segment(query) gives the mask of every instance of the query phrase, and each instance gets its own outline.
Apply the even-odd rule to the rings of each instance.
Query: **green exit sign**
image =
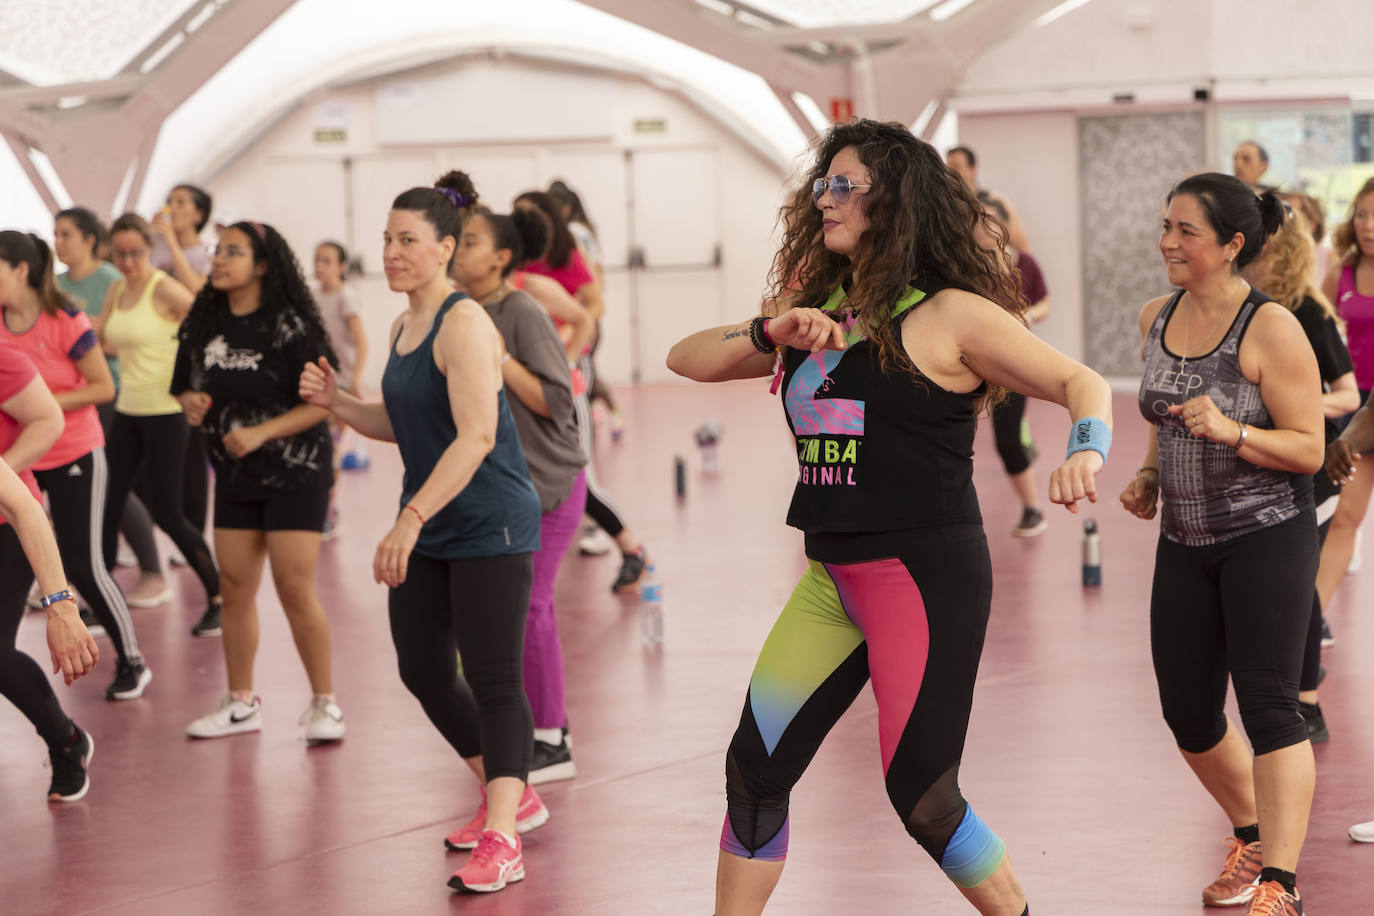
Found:
[[[347,136],[347,131],[343,128],[318,128],[314,130],[314,139],[316,143],[341,143],[346,142]]]
[[[636,133],[666,133],[668,129],[666,119],[662,118],[639,118],[634,121],[634,129]]]

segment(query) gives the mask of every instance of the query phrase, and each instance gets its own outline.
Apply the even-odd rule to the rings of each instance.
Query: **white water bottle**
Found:
[[[644,646],[655,646],[662,643],[664,630],[663,617],[663,593],[662,584],[658,577],[656,566],[651,562],[646,568],[640,589],[641,607],[641,633]]]
[[[1084,586],[1101,586],[1101,547],[1097,524],[1094,519],[1087,519],[1084,523],[1084,530],[1082,552],[1083,556],[1082,581]]]

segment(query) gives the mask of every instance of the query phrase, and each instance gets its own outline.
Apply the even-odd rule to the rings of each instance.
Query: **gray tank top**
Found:
[[[1244,378],[1238,358],[1241,341],[1257,309],[1270,298],[1253,288],[1218,347],[1206,355],[1184,360],[1164,347],[1164,332],[1183,294],[1179,290],[1161,309],[1147,335],[1144,350],[1145,369],[1139,393],[1139,409],[1146,420],[1158,427],[1160,481],[1163,500],[1162,531],[1171,541],[1190,546],[1214,544],[1291,519],[1312,506],[1311,477],[1257,466],[1240,458],[1228,444],[1210,442],[1190,435],[1181,417],[1168,415],[1168,407],[1207,394],[1225,416],[1260,429],[1274,428],[1258,386]]]

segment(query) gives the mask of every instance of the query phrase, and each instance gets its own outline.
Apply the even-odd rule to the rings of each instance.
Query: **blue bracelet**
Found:
[[[45,596],[40,599],[40,607],[46,608],[54,604],[64,601],[75,601],[75,597],[69,586],[50,595]]]
[[[1066,458],[1079,451],[1090,450],[1097,451],[1106,462],[1112,439],[1111,431],[1103,420],[1093,417],[1088,417],[1076,422],[1071,429]]]

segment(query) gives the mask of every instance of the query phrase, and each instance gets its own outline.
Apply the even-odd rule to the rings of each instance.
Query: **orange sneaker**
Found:
[[[1300,898],[1296,893],[1290,894],[1278,881],[1269,881],[1257,886],[1252,896],[1246,916],[1302,916],[1303,910]]]
[[[1235,837],[1228,837],[1225,842],[1230,849],[1225,865],[1219,877],[1202,892],[1203,905],[1216,907],[1241,906],[1249,903],[1255,892],[1255,884],[1262,868],[1262,850],[1260,841],[1248,844]]]

